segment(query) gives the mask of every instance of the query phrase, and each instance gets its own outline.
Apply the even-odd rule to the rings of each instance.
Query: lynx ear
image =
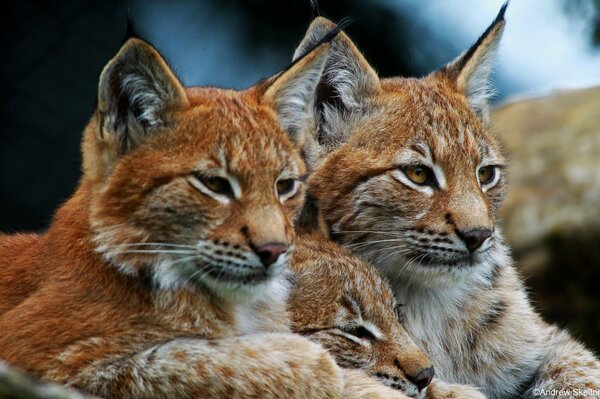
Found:
[[[331,47],[321,80],[318,87],[314,105],[314,122],[317,126],[318,135],[313,138],[316,145],[307,156],[308,167],[313,167],[318,161],[322,146],[330,149],[336,147],[347,139],[347,126],[345,119],[363,111],[365,103],[364,99],[377,92],[381,89],[379,78],[376,73],[350,39],[345,33],[340,32],[331,43]],[[295,60],[303,54],[326,32],[336,25],[328,19],[321,17],[315,17],[294,55]],[[344,21],[337,26],[345,26]]]
[[[380,89],[380,83],[377,74],[347,35],[341,31],[331,43],[330,54],[324,70],[322,83],[329,91],[326,96],[320,97],[320,101],[330,100],[334,97],[341,101],[339,105],[349,109],[355,109],[360,108],[361,98],[373,93]],[[321,37],[336,26],[332,21],[320,16],[313,20],[300,44],[294,53],[294,60],[306,52]],[[339,26],[344,26],[348,22],[340,22]]]
[[[490,81],[490,76],[493,69],[493,63],[504,28],[505,24],[504,16],[508,3],[507,1],[501,8],[496,18],[493,22],[471,48],[452,62],[435,73],[434,76],[444,76],[454,82],[458,90],[466,96],[474,112],[486,123],[489,121],[489,99],[494,93],[492,85]]]
[[[151,133],[169,124],[169,112],[188,103],[184,89],[157,51],[147,43],[137,38],[132,38],[126,42],[115,57],[107,65],[100,75],[98,98],[98,108],[100,119],[99,133],[101,143],[106,147],[112,148],[116,155],[121,154],[138,145]]]
[[[311,106],[314,100],[316,89],[321,78],[330,47],[329,40],[326,33],[315,47],[302,57],[298,59],[285,70],[269,81],[261,97],[261,102],[269,104],[275,109],[280,123],[285,130],[289,132],[293,140],[297,142],[303,142],[302,133],[306,127],[310,125],[312,117],[310,116]],[[334,35],[338,33],[333,30],[327,34]]]

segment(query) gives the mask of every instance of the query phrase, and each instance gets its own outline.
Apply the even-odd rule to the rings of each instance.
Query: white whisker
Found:
[[[121,254],[127,254],[144,253],[165,254],[180,254],[187,255],[195,253],[195,251],[189,250],[160,250],[156,249],[158,250],[130,250],[120,251]]]
[[[141,246],[139,247],[148,246],[155,246],[159,247],[161,246],[165,247],[180,248],[184,248],[195,249],[195,247],[191,245],[176,244],[170,243],[148,242],[141,242],[139,243],[130,243],[110,245],[106,245],[105,248],[110,248],[110,249],[114,248],[125,247],[134,247]]]
[[[401,242],[402,238],[400,237],[398,238],[379,240],[364,241],[362,242],[345,245],[345,247],[353,250],[360,247],[365,246],[386,242]]]
[[[349,230],[342,230],[338,231],[335,231],[330,234],[347,234],[362,233],[383,234],[393,234],[398,235],[403,233],[402,231],[396,230],[357,230],[353,231]]]

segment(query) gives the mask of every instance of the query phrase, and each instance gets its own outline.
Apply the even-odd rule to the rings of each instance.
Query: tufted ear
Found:
[[[115,157],[139,145],[150,133],[168,126],[170,112],[189,103],[182,86],[161,56],[151,45],[137,38],[133,38],[126,41],[116,56],[109,62],[101,73],[98,92],[98,111],[100,119],[99,131],[100,141],[105,150],[112,151]]]
[[[295,142],[304,142],[303,132],[311,123],[312,118],[310,114],[318,83],[321,79],[330,48],[330,40],[339,32],[335,26],[330,31],[326,32],[306,54],[296,60],[285,70],[270,80],[265,88],[260,101],[270,105],[275,109],[280,123],[289,134]]]
[[[327,147],[334,147],[345,140],[346,130],[343,123],[344,119],[362,111],[365,98],[381,90],[380,82],[377,74],[347,35],[341,32],[331,43],[331,48],[317,92],[314,104],[315,122],[318,127],[318,143]],[[294,58],[301,56],[319,37],[336,25],[329,20],[319,16],[314,19],[294,54]],[[340,22],[339,26],[343,26],[348,22]]]
[[[504,17],[508,2],[501,7],[496,18],[474,45],[456,59],[433,74],[434,77],[447,79],[454,83],[455,87],[466,96],[472,109],[485,123],[489,123],[489,99],[494,93],[490,78],[493,67],[493,63],[505,25]]]
[[[380,87],[379,79],[376,73],[350,39],[345,33],[341,32],[333,41],[332,39],[330,54],[324,70],[322,83],[330,89],[330,96],[337,96],[341,102],[341,106],[352,109],[360,108],[361,98],[377,91]],[[333,22],[323,17],[316,17],[309,27],[302,41],[295,52],[294,58],[301,56],[309,48],[326,32],[336,26]],[[339,26],[344,26],[346,22],[341,22]],[[326,96],[319,100],[326,101]]]

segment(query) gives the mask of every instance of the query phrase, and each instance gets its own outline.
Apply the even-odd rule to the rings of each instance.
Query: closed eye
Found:
[[[345,326],[339,329],[345,332],[354,336],[361,339],[365,339],[371,341],[375,341],[379,338],[370,330],[366,327],[362,325],[351,325],[349,326]]]

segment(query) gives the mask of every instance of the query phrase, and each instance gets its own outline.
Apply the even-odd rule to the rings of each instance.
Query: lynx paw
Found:
[[[446,383],[438,380],[431,383],[431,384],[427,389],[425,396],[426,399],[485,399],[485,396],[475,387],[467,385],[453,384]]]
[[[277,368],[276,364],[285,365],[292,368],[290,376],[291,380],[283,382],[284,385],[291,382],[293,386],[283,391],[296,391],[300,397],[323,398],[342,398],[343,383],[344,379],[341,369],[327,351],[319,345],[299,336],[284,334],[269,334],[271,339],[260,342],[264,345],[265,363]]]

